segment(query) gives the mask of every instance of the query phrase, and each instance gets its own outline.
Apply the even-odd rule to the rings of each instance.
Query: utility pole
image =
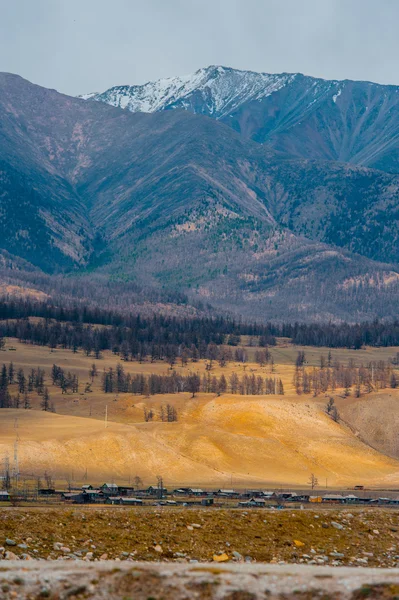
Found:
[[[106,405],[105,414],[105,428],[107,428],[108,414],[108,405]]]
[[[15,482],[16,489],[18,490],[19,469],[18,456],[18,444],[19,440],[18,427],[18,418],[16,418],[14,423],[14,427],[16,430],[16,438],[14,444],[14,461],[13,474]]]
[[[10,485],[10,463],[8,453],[6,453],[4,460],[4,472],[3,485],[3,489],[7,490],[8,492]]]
[[[161,500],[163,497],[163,480],[162,476],[157,476],[158,498],[159,497]]]

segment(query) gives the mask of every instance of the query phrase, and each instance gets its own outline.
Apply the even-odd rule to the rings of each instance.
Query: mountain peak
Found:
[[[106,102],[113,106],[127,109],[133,112],[152,112],[177,108],[190,109],[195,112],[221,118],[228,112],[237,108],[246,101],[264,97],[278,90],[295,76],[287,74],[277,75],[239,70],[219,65],[211,65],[200,69],[191,74],[161,79],[141,85],[130,85],[115,86],[99,94],[90,94],[79,96],[84,99]]]

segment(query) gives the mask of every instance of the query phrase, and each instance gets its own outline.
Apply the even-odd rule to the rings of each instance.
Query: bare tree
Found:
[[[157,475],[157,480],[158,496],[161,500],[163,497],[164,488],[163,485],[163,477],[159,475]]]
[[[98,375],[98,371],[96,365],[93,363],[90,368],[89,371],[89,376],[91,379],[92,384],[94,380],[94,378]]]
[[[332,397],[330,397],[326,405],[326,410],[327,414],[331,415],[332,411],[334,407],[334,398]]]
[[[309,478],[308,483],[311,487],[313,489],[318,486],[318,478],[314,475],[316,474],[312,473]]]
[[[338,411],[336,407],[334,406],[331,412],[331,416],[334,421],[338,423],[340,419],[340,416]]]
[[[44,478],[46,482],[47,488],[49,489],[53,488],[53,479],[51,475],[51,474],[46,471],[44,473]]]
[[[50,397],[49,392],[47,387],[45,387],[44,390],[43,397],[41,403],[41,407],[43,411],[49,411],[51,410]]]
[[[134,478],[134,483],[137,488],[138,488],[143,485],[143,482],[140,476],[136,475]]]
[[[193,374],[188,377],[187,383],[187,387],[188,391],[192,394],[192,397],[195,397],[195,394],[200,390],[201,382],[200,378],[198,374]]]

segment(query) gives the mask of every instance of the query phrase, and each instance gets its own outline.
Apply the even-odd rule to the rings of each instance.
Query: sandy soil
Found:
[[[22,600],[34,600],[49,597],[64,600],[68,598],[106,600],[112,599],[117,600],[146,600],[158,598],[165,600],[187,600],[188,598],[214,600],[361,600],[368,598],[375,600],[397,599],[399,569],[365,569],[343,568],[338,570],[327,567],[304,567],[277,565],[220,565],[216,567],[192,565],[176,565],[136,563],[132,565],[115,562],[101,563],[72,563],[59,562],[53,564],[33,562],[25,564],[9,562],[2,570],[0,581],[5,598],[18,598]]]

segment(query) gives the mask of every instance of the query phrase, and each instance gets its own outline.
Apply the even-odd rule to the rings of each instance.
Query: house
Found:
[[[86,484],[82,486],[82,490],[84,491],[88,490],[92,490],[93,488],[91,484]]]
[[[118,495],[119,496],[108,496],[106,500],[107,505],[108,504],[115,504],[131,506],[134,505],[142,505],[143,501],[140,499],[135,498],[126,496],[122,496]]]
[[[143,503],[144,502],[140,499],[131,497],[122,497],[122,504],[125,505],[142,505]]]
[[[174,490],[173,489],[173,494],[176,495],[189,495],[191,492],[191,488],[179,488]]]
[[[310,501],[310,495],[308,494],[299,494],[301,495],[297,495],[295,499],[296,502],[306,503]]]
[[[198,488],[190,488],[189,490],[189,494],[192,495],[196,496],[205,495],[205,493],[202,489]]]
[[[312,503],[321,503],[322,501],[322,497],[320,496],[309,496],[309,502]]]
[[[337,504],[342,503],[344,502],[344,498],[342,495],[336,494],[327,494],[322,497],[322,502],[325,503],[332,503]]]
[[[293,493],[289,492],[280,492],[282,493],[277,493],[276,496],[279,500],[291,500]]]
[[[135,491],[135,487],[133,486],[119,486],[119,494],[122,496],[130,496],[134,495]]]
[[[217,495],[227,497],[232,497],[237,494],[236,493],[233,489],[220,489],[216,491]]]
[[[101,489],[89,489],[83,491],[83,494],[85,502],[88,503],[102,502],[105,500],[106,496]]]
[[[108,504],[122,504],[122,499],[124,499],[120,496],[108,496],[105,502]]]
[[[85,502],[83,493],[69,492],[65,492],[61,494],[61,499],[62,499],[68,502],[73,503],[83,504]]]
[[[286,498],[287,501],[290,501],[297,502],[299,497],[298,496],[296,493],[291,493],[289,497]]]
[[[8,491],[0,491],[0,501],[9,501],[10,499],[10,495]]]
[[[358,502],[364,504],[368,504],[377,502],[378,501],[370,497],[364,497],[360,498],[359,496],[358,501]]]
[[[353,504],[358,502],[358,497],[352,494],[350,494],[343,497],[343,503],[348,504]]]
[[[38,494],[41,495],[45,496],[54,495],[55,493],[55,489],[53,488],[42,488],[38,490]]]
[[[201,505],[204,506],[212,506],[214,503],[214,499],[212,498],[205,498],[201,499]]]
[[[239,502],[238,504],[239,506],[260,507],[264,507],[266,503],[266,500],[262,498],[257,497],[253,497],[249,499],[250,500]]]
[[[271,491],[262,491],[260,496],[266,499],[272,500],[277,498],[277,494],[275,492]]]
[[[142,505],[143,501],[140,499],[126,496],[122,496],[118,495],[119,496],[108,496],[106,500],[107,505],[108,504],[114,504],[130,506],[135,505]]]
[[[114,495],[118,493],[118,486],[114,483],[104,483],[100,488],[104,495]]]
[[[162,489],[157,486],[149,486],[146,491],[147,494],[155,496],[160,494],[161,490]],[[162,495],[168,494],[167,493],[167,489],[163,487],[162,490]]]

